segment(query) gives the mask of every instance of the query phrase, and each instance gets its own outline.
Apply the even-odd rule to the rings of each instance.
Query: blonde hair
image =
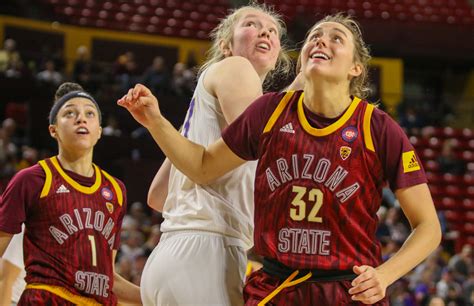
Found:
[[[363,39],[361,29],[359,23],[350,16],[347,16],[341,13],[338,13],[334,15],[328,15],[319,21],[307,32],[307,36],[318,26],[323,23],[330,22],[335,22],[340,24],[347,28],[353,34],[354,48],[354,62],[359,63],[362,67],[362,74],[351,79],[349,89],[350,94],[362,98],[367,98],[370,92],[368,76],[368,64],[371,58],[369,49]]]
[[[286,74],[290,71],[292,64],[287,48],[282,40],[286,35],[286,26],[283,21],[281,16],[271,8],[264,4],[260,4],[256,2],[252,2],[247,5],[234,10],[222,20],[220,22],[212,31],[210,35],[212,39],[212,45],[207,54],[207,58],[205,62],[199,69],[199,74],[213,64],[222,60],[226,57],[221,48],[221,44],[229,45],[233,38],[234,29],[244,11],[251,9],[259,11],[272,17],[275,21],[281,43],[281,49],[278,55],[277,62],[274,69],[267,74],[265,81],[267,83],[277,75]]]

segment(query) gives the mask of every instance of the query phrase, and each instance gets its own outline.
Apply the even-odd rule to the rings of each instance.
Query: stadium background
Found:
[[[47,132],[47,118],[55,88],[62,81],[76,81],[93,94],[100,103],[104,117],[104,135],[95,149],[95,162],[125,182],[129,195],[129,213],[124,221],[121,250],[116,268],[127,278],[138,283],[143,265],[149,253],[159,240],[161,215],[146,208],[146,196],[149,185],[164,157],[147,132],[136,124],[128,113],[114,104],[135,82],[145,82],[160,98],[163,111],[176,127],[183,121],[195,82],[196,69],[202,62],[209,46],[208,33],[229,10],[247,1],[217,0],[2,0],[0,5],[0,96],[0,192],[17,171],[55,153],[55,144]],[[267,2],[283,15],[289,29],[288,42],[295,56],[307,30],[319,18],[329,13],[344,12],[354,15],[361,23],[366,42],[370,45],[374,58],[371,63],[372,101],[376,101],[404,127],[422,160],[430,182],[430,187],[443,227],[443,245],[408,276],[390,287],[391,305],[428,305],[430,296],[441,295],[448,305],[473,305],[474,271],[472,260],[474,239],[474,0],[377,0],[373,1],[305,0],[272,0]],[[378,235],[384,246],[384,256],[388,257],[396,251],[408,233],[408,223],[402,218],[394,196],[386,189]],[[291,76],[278,82],[280,86],[291,80]]]

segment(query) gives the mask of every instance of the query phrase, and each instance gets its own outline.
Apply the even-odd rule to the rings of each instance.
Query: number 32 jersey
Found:
[[[259,255],[275,259],[290,267],[302,269],[349,270],[355,265],[364,264],[378,266],[381,262],[381,248],[375,236],[378,221],[376,213],[381,203],[382,189],[386,180],[396,189],[426,182],[424,174],[409,141],[398,126],[384,115],[385,124],[380,124],[380,118],[372,118],[375,109],[379,117],[385,114],[370,104],[355,97],[350,105],[340,117],[333,119],[319,118],[306,109],[303,103],[304,92],[289,92],[285,94],[267,94],[254,104],[261,110],[249,109],[223,133],[224,140],[234,152],[244,159],[259,159],[255,183],[255,248]],[[377,130],[385,136],[371,135],[375,132],[371,127],[372,119],[378,122]],[[392,152],[387,156],[385,149],[397,147],[398,153]]]

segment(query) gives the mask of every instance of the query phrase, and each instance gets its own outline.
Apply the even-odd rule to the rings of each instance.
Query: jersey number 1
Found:
[[[97,266],[96,249],[95,241],[95,237],[92,235],[88,235],[88,239],[89,239],[91,245],[92,257],[92,266]]]
[[[317,215],[319,211],[323,204],[323,192],[319,189],[311,189],[308,193],[308,199],[310,203],[306,203],[303,199],[307,192],[307,188],[300,186],[293,186],[292,191],[296,193],[294,198],[291,203],[290,214],[291,219],[297,221],[303,221],[306,217],[309,222],[313,222],[322,223],[322,217],[318,217]],[[308,215],[306,212],[309,204],[314,203]]]

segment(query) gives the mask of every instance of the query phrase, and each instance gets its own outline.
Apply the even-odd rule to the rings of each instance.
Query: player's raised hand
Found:
[[[141,84],[136,84],[135,87],[131,88],[126,95],[125,95],[117,101],[117,104],[127,109],[132,115],[136,121],[137,121],[145,127],[149,128],[152,123],[155,122],[161,118],[161,114],[157,98],[154,96],[148,88]]]
[[[353,300],[359,301],[363,303],[368,305],[373,304],[379,301],[385,297],[387,285],[381,274],[375,268],[365,265],[360,266],[354,266],[353,269],[354,273],[358,275],[352,282],[352,288],[349,289],[349,294],[351,294]]]

